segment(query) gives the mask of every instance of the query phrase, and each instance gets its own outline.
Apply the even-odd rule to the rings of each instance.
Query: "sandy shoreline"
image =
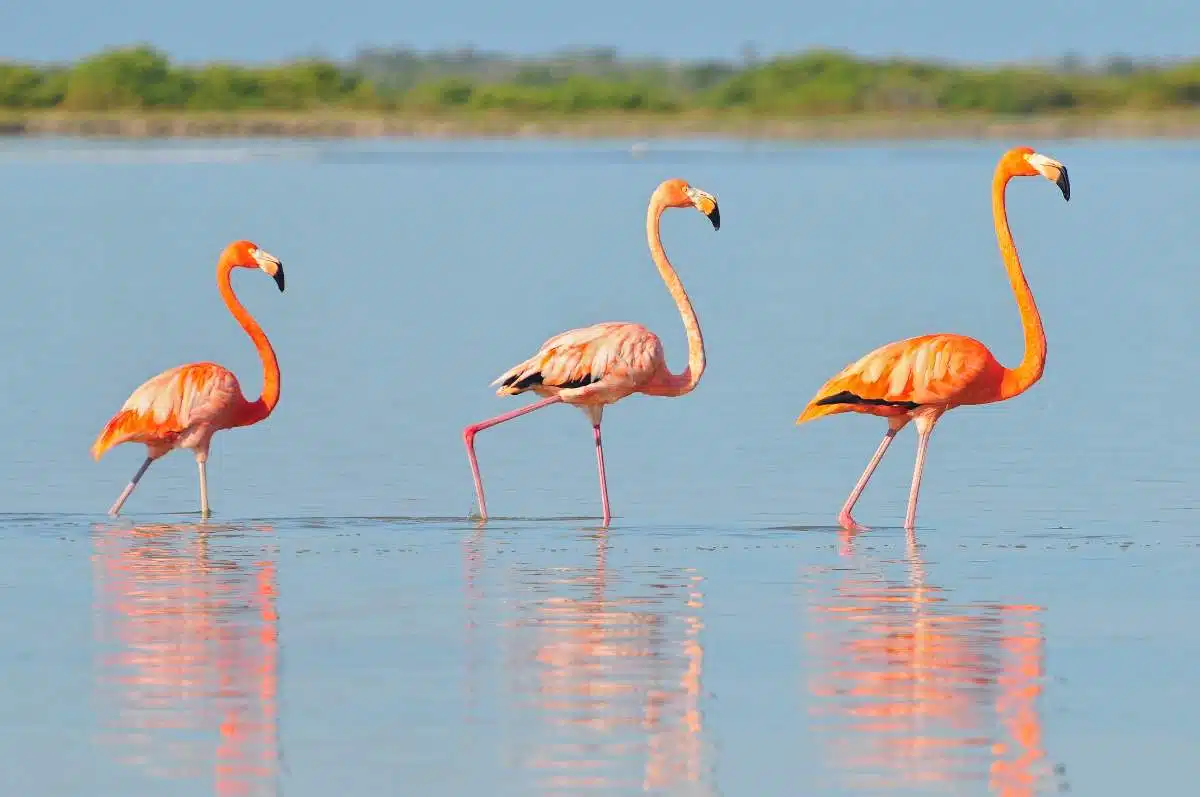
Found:
[[[39,112],[0,114],[0,137],[200,138],[425,138],[436,139],[482,137],[531,138],[680,138],[709,136],[757,139],[827,141],[929,139],[1059,139],[1200,138],[1200,112],[1165,112],[1092,116],[1047,116],[1004,118],[985,116],[892,117],[861,115],[834,118],[772,119],[730,115],[600,115],[539,117],[473,114],[437,115],[346,113],[259,113],[255,112],[207,113],[83,113]]]

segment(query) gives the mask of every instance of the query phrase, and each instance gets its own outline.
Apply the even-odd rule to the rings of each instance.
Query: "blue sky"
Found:
[[[821,45],[848,48],[867,55],[900,54],[977,61],[1053,58],[1071,50],[1090,57],[1118,53],[1140,56],[1190,56],[1200,53],[1200,3],[1186,0],[1147,0],[1141,4],[1111,0],[807,0],[691,0],[606,0],[589,4],[576,0],[406,0],[120,0],[10,0],[0,20],[0,59],[64,60],[117,44],[149,40],[182,60],[263,61],[316,53],[339,57],[349,56],[361,45],[405,45],[422,49],[463,45],[530,54],[573,46],[610,45],[625,53],[675,57],[736,56],[745,42],[753,42],[761,53],[769,54]]]

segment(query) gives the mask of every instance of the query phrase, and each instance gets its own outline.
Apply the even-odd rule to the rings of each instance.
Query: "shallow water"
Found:
[[[1200,199],[1200,149],[1185,144],[1029,142],[1069,165],[1074,193],[1068,205],[1042,180],[1013,183],[1009,217],[1047,328],[1051,353],[1044,380],[1014,402],[952,412],[934,434],[915,541],[899,530],[913,457],[909,432],[891,450],[857,512],[875,530],[849,541],[829,526],[884,429],[874,418],[834,418],[796,429],[791,422],[825,377],[875,345],[912,334],[951,330],[984,339],[1006,364],[1020,359],[1020,329],[992,237],[987,189],[998,148],[972,144],[801,147],[661,142],[634,158],[627,143],[132,143],[21,141],[0,144],[9,279],[0,304],[7,368],[0,493],[0,627],[6,634],[2,785],[14,793],[230,794],[415,793],[464,794],[996,794],[1177,792],[1192,780],[1195,578],[1198,546],[1194,426],[1178,418],[1182,398],[1198,393],[1190,208]],[[698,307],[711,364],[697,392],[678,400],[630,398],[604,416],[614,526],[601,533],[590,434],[581,414],[556,407],[480,434],[478,447],[494,520],[482,528],[468,519],[474,498],[459,435],[462,425],[520,404],[493,396],[487,383],[554,332],[602,320],[638,320],[660,333],[674,369],[685,361],[683,329],[644,252],[644,202],[658,180],[678,174],[720,196],[723,226],[716,234],[695,213],[668,214],[663,239]],[[272,338],[283,368],[283,401],[267,423],[217,436],[209,466],[215,518],[196,522],[195,464],[178,452],[152,467],[118,522],[101,515],[143,456],[127,445],[94,464],[86,450],[105,420],[143,379],[180,362],[213,359],[235,370],[251,396],[261,385],[255,355],[216,297],[212,263],[228,239],[248,236],[285,260],[289,290],[281,297],[262,275],[238,274],[234,286]]]

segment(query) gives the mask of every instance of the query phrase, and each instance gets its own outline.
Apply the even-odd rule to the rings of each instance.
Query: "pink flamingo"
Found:
[[[646,224],[649,247],[657,268],[680,312],[688,340],[688,366],[680,375],[669,372],[660,338],[643,326],[632,323],[609,322],[565,332],[546,341],[536,355],[512,368],[491,384],[501,384],[496,395],[516,395],[530,390],[543,397],[540,401],[464,428],[463,436],[472,470],[480,515],[485,520],[488,513],[473,440],[478,432],[558,402],[581,408],[592,421],[599,476],[604,525],[610,523],[611,515],[601,437],[601,423],[604,407],[634,393],[661,396],[682,396],[694,390],[705,368],[705,350],[698,320],[685,289],[665,253],[660,236],[661,217],[666,208],[694,207],[708,217],[715,230],[720,228],[720,214],[715,196],[690,186],[680,178],[661,182],[650,198]]]

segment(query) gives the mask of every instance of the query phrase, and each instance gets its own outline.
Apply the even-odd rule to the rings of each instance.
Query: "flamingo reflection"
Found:
[[[273,542],[248,539],[271,532],[269,528],[240,529],[187,525],[148,525],[135,527],[99,526],[93,532],[94,616],[98,647],[97,686],[106,722],[105,740],[117,743],[125,761],[161,778],[195,780],[210,777],[217,797],[240,797],[276,793],[278,750],[278,680],[279,650],[275,551]]]
[[[822,734],[830,743],[830,760],[850,785],[874,793],[881,789],[929,794],[936,788],[956,794],[966,781],[985,781],[992,792],[1007,797],[1030,797],[1046,786],[1046,762],[1037,703],[1042,688],[1044,635],[1037,606],[1002,604],[952,605],[946,592],[929,583],[918,545],[910,532],[903,567],[908,576],[901,581],[888,577],[887,564],[860,560],[851,535],[845,535],[843,554],[859,565],[846,571],[829,592],[816,584],[811,608],[814,630],[807,636],[815,673],[809,688],[817,698]]]
[[[512,680],[507,690],[517,699],[527,733],[516,732],[519,764],[532,775],[538,793],[555,795],[644,791],[706,795],[710,784],[703,717],[703,578],[691,568],[615,573],[609,568],[607,535],[596,535],[594,561],[591,567],[525,568],[518,573],[522,586],[515,597],[517,615],[503,630]],[[468,574],[468,605],[477,605],[480,598],[477,580]],[[476,542],[468,548],[468,573],[483,562]]]

